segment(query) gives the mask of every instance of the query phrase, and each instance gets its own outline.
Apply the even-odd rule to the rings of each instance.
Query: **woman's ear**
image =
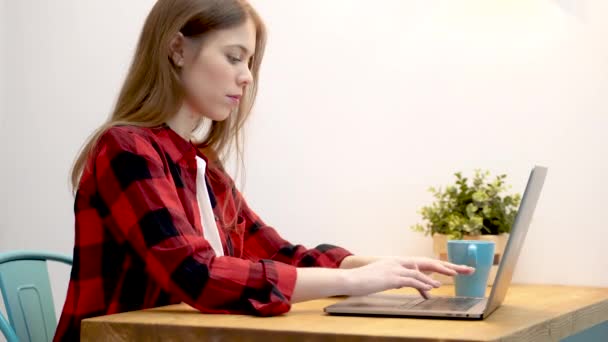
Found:
[[[182,67],[184,64],[184,60],[185,38],[181,32],[178,32],[171,40],[169,46],[169,57],[175,66]]]

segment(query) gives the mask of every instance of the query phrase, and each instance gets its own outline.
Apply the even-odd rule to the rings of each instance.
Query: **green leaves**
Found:
[[[469,203],[466,207],[466,212],[468,217],[470,218],[474,217],[479,208],[474,204],[473,203]]]
[[[500,196],[510,188],[505,183],[506,175],[500,175],[491,181],[487,180],[490,175],[489,171],[476,170],[471,182],[459,172],[455,173],[456,180],[453,185],[448,185],[445,189],[433,187],[428,189],[435,199],[433,203],[420,209],[419,213],[426,222],[422,224],[417,224],[411,227],[415,231],[431,235],[436,233],[445,234],[455,239],[460,239],[465,234],[475,235],[486,234],[497,234],[509,232],[517,212],[521,198],[519,194]]]
[[[481,190],[473,193],[472,196],[473,201],[474,201],[478,204],[483,204],[489,200],[489,195],[485,192]],[[477,185],[480,186],[482,185]]]

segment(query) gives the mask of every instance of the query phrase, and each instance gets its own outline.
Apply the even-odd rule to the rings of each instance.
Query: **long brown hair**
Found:
[[[250,64],[253,81],[245,90],[237,112],[223,121],[213,121],[199,145],[214,152],[223,157],[235,146],[237,159],[242,162],[242,135],[241,130],[250,112],[256,97],[259,71],[264,52],[266,40],[266,32],[263,22],[255,10],[244,0],[158,0],[149,14],[144,24],[133,60],[117,100],[116,106],[108,120],[92,134],[82,148],[73,166],[71,180],[73,192],[77,190],[79,181],[88,159],[99,139],[108,128],[119,125],[133,125],[145,127],[155,127],[161,125],[178,111],[184,98],[184,93],[180,81],[177,68],[170,60],[170,41],[179,31],[186,37],[203,39],[209,32],[238,26],[250,19],[254,22],[256,29],[256,46]]]

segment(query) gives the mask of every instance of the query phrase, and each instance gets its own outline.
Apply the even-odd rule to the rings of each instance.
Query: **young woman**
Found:
[[[354,256],[343,248],[325,244],[309,249],[285,241],[250,209],[218,158],[234,143],[239,151],[239,132],[253,105],[266,36],[263,23],[251,6],[243,0],[158,0],[146,20],[133,61],[111,117],[87,142],[75,163],[72,176],[75,193],[75,236],[74,261],[67,297],[54,340],[78,340],[82,318],[185,302],[205,313],[233,313],[269,316],[288,312],[291,303],[335,295],[362,295],[394,288],[413,287],[423,294],[440,284],[425,274],[436,271],[448,275],[474,272],[470,268],[426,258],[370,258]],[[192,132],[205,123],[208,128],[203,138],[197,141]]]

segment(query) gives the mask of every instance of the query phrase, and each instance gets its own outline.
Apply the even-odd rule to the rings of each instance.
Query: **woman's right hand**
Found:
[[[400,263],[398,259],[389,258],[387,259],[381,259],[361,267],[346,270],[347,291],[346,295],[357,296],[365,295],[390,289],[396,289],[404,287],[409,287],[417,289],[423,295],[428,291],[441,285],[440,282],[433,279],[416,268],[409,268],[404,263]]]

